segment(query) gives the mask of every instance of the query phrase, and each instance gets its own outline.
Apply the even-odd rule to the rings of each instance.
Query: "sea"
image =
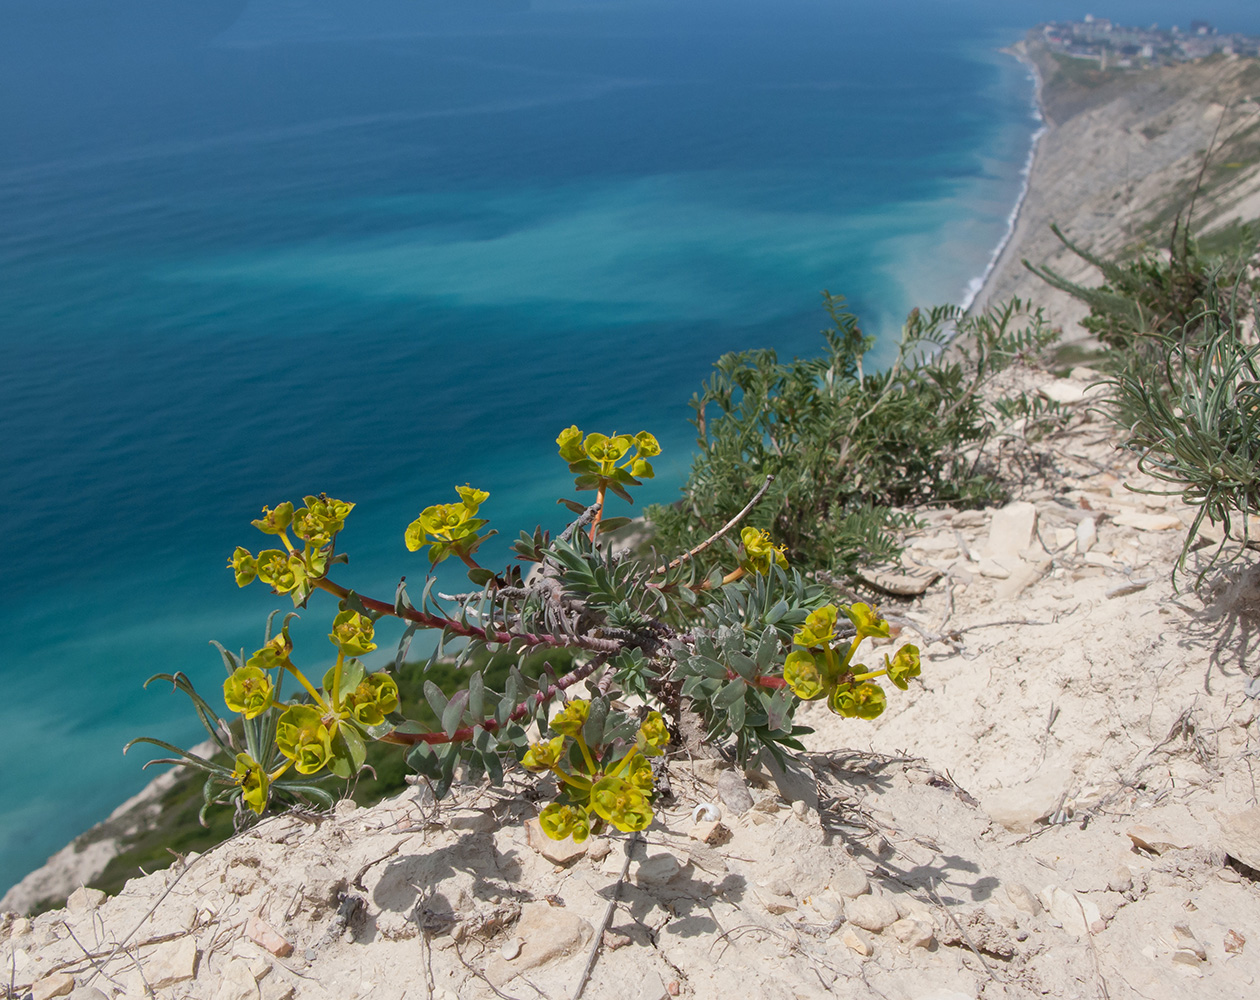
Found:
[[[121,748],[139,734],[189,745],[204,737],[184,697],[148,676],[182,670],[215,702],[224,671],[210,640],[249,651],[261,643],[266,614],[289,605],[258,584],[240,591],[224,565],[236,545],[267,546],[249,522],[263,507],[323,491],[356,504],[340,543],[351,559],[335,576],[361,593],[391,597],[402,574],[420,591],[428,561],[405,550],[402,532],[423,506],[451,500],[464,482],[490,491],[483,511],[500,533],[482,552],[501,565],[520,529],[562,529],[572,482],[553,442],[561,428],[655,433],[663,447],[656,478],[635,493],[636,504],[671,501],[687,474],[695,441],[687,403],[722,353],[771,346],[785,358],[819,351],[823,290],[846,296],[886,361],[911,306],[968,301],[1011,225],[1038,125],[1028,71],[1003,52],[1038,15],[994,3],[711,0],[550,2],[546,0],[249,0],[179,32],[144,15],[143,0],[113,0],[138,5],[126,19],[33,29],[0,4],[6,57],[0,64],[0,501],[5,523],[0,590],[0,890],[144,786],[146,753]],[[321,671],[333,652],[325,637],[335,605],[317,595],[295,626],[296,660]],[[391,658],[400,629],[384,622],[377,663]],[[460,573],[443,570],[438,589],[459,589]]]

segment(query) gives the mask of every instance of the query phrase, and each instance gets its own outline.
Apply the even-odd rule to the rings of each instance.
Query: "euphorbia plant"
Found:
[[[599,830],[639,831],[653,822],[653,757],[665,755],[678,713],[691,710],[703,717],[708,740],[726,746],[740,762],[802,749],[793,715],[801,700],[824,699],[837,715],[873,718],[885,708],[879,675],[902,688],[919,672],[918,650],[907,644],[873,670],[852,661],[865,637],[889,637],[889,626],[867,604],[827,605],[824,589],[789,568],[783,550],[765,531],[744,527],[738,545],[727,537],[760,496],[701,545],[669,562],[613,554],[604,537],[628,519],[603,517],[609,492],[629,502],[628,488],[653,474],[649,460],[661,451],[653,435],[586,434],[570,426],[556,440],[580,490],[595,490],[593,505],[561,500],[580,516],[556,539],[540,529],[521,534],[514,546],[517,561],[535,565],[527,577],[514,565],[497,574],[475,562],[474,553],[491,534],[481,513],[490,495],[471,486],[457,487],[458,502],[427,506],[403,534],[407,550],[427,549],[430,572],[417,608],[400,582],[392,602],[360,595],[329,576],[346,558],[335,547],[354,505],[321,495],[265,509],[254,525],[282,546],[257,553],[238,547],[228,563],[240,587],[259,580],[303,608],[319,589],[338,601],[327,637],[337,653],[317,685],[296,661],[287,617],[275,633],[269,617],[262,646],[248,658],[219,648],[228,671],[222,701],[240,720],[229,727],[182,673],[157,675],[186,691],[229,765],[145,737],[179,756],[164,759],[206,771],[205,803],[230,801],[261,815],[276,800],[306,798],[330,804],[329,778],[352,778],[364,765],[369,740],[407,747],[407,760],[443,797],[462,763],[466,779],[502,782],[508,766],[555,777],[557,792],[538,817],[549,837],[582,839]],[[517,655],[502,690],[492,690],[480,670],[467,669],[465,682],[449,696],[429,679],[424,695],[440,724],[431,728],[403,715],[393,671],[402,665],[414,633],[422,628],[438,635],[430,666],[457,645],[459,667],[488,650]],[[431,568],[451,555],[461,559],[479,590],[453,598],[434,598]],[[376,623],[383,617],[401,618],[406,627],[391,667],[370,671],[361,660],[376,649]],[[530,678],[521,668],[530,652],[565,649],[573,665],[567,673]],[[723,546],[734,568],[697,579],[692,557],[715,543]],[[612,707],[617,690],[643,704],[637,711]],[[298,695],[286,701],[279,696],[286,673],[298,684]],[[843,616],[855,635],[840,635]]]

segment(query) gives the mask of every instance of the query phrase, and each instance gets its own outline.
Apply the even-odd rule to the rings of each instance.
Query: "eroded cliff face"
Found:
[[[1090,90],[1068,80],[1051,54],[1037,44],[1019,43],[1018,54],[1041,75],[1041,100],[1048,128],[1040,143],[1014,236],[997,265],[977,305],[1016,295],[1044,303],[1070,340],[1084,335],[1075,325],[1087,310],[1080,304],[1027,271],[1021,260],[1050,268],[1072,281],[1088,285],[1098,284],[1097,272],[1066,248],[1049,229],[1055,223],[1079,246],[1103,257],[1136,245],[1166,246],[1174,218],[1194,201],[1194,232],[1209,233],[1235,221],[1260,219],[1260,61],[1225,58],[1134,72]],[[1203,158],[1212,151],[1205,171]]]

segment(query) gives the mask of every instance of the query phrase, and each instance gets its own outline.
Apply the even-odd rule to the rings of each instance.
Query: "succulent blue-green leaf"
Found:
[[[772,607],[767,610],[763,616],[763,620],[768,624],[772,625],[780,621],[789,610],[789,606],[787,601],[783,599],[779,599]]]
[[[395,599],[395,612],[402,618],[405,612],[415,610],[407,594],[406,587],[405,578],[401,578],[396,588]]]
[[[745,722],[745,701],[741,698],[733,702],[727,710],[730,728],[737,733],[744,728]]]
[[[606,741],[604,732],[609,710],[609,704],[606,698],[600,697],[592,700],[587,720],[583,727],[583,735],[589,747],[596,747],[601,745]]]
[[[455,693],[447,704],[441,716],[443,729],[447,737],[452,737],[461,724],[468,701],[468,691],[464,689]]]
[[[756,664],[753,659],[741,652],[734,652],[729,655],[729,663],[740,676],[747,680],[751,680],[756,674]]]
[[[791,716],[792,699],[787,688],[782,688],[771,698],[768,713],[768,720],[767,725],[771,730],[788,732]]]
[[[761,635],[755,655],[757,667],[760,672],[764,672],[777,660],[779,651],[779,642],[777,633],[772,625],[768,625]]]
[[[692,657],[690,662],[702,672],[704,676],[716,679],[725,679],[728,673],[727,668],[722,664],[708,656],[697,655]]]
[[[727,708],[735,702],[741,703],[748,687],[742,679],[738,679],[724,686],[712,701],[716,708]]]
[[[448,706],[448,699],[439,686],[431,680],[426,679],[424,686],[425,698],[435,715],[440,719]]]
[[[474,724],[484,721],[484,704],[485,690],[483,677],[480,671],[476,671],[470,677],[468,687],[468,708],[470,717]]]

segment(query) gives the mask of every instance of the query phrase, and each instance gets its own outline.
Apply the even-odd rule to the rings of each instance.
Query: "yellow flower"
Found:
[[[653,813],[646,795],[628,781],[620,778],[604,778],[592,788],[590,801],[592,809],[601,817],[622,832],[633,832],[646,829],[653,821]]]
[[[553,717],[550,723],[551,729],[558,733],[571,737],[577,737],[588,719],[590,710],[590,702],[585,699],[576,698],[569,701],[567,705]]]
[[[859,638],[866,636],[888,638],[890,634],[889,623],[879,617],[875,609],[864,603],[858,602],[853,604],[846,609],[846,614],[857,629]]]
[[[638,743],[641,751],[645,756],[653,757],[662,755],[670,740],[668,729],[660,712],[651,711],[640,726]]]
[[[235,767],[232,777],[241,788],[244,801],[257,814],[261,815],[267,805],[270,781],[266,770],[247,753],[241,753],[235,757]]]
[[[565,742],[565,736],[558,736],[550,740],[533,743],[522,758],[522,766],[531,771],[538,772],[549,770],[557,764],[563,753]]]
[[[320,708],[308,705],[297,705],[288,707],[277,722],[276,745],[282,754],[294,761],[294,768],[301,774],[312,774],[320,770],[332,759],[331,741],[332,733],[324,722]]]
[[[257,666],[246,665],[235,670],[224,682],[224,702],[230,710],[240,713],[247,719],[253,719],[271,707],[274,697],[274,686],[270,676]]]
[[[838,614],[837,608],[832,605],[825,605],[808,614],[804,624],[797,632],[794,638],[794,644],[804,647],[824,647],[835,639],[835,626]]]
[[[785,659],[783,671],[784,681],[795,694],[804,700],[815,700],[826,696],[828,685],[813,656],[808,650],[798,649],[789,654]]]
[[[361,656],[377,648],[376,644],[372,641],[374,633],[374,622],[350,608],[335,615],[332,631],[328,636],[331,642],[339,648],[344,655],[352,657]]]
[[[885,655],[887,674],[894,685],[900,689],[904,690],[908,689],[908,679],[919,676],[921,671],[920,654],[916,645],[906,644],[899,649],[891,660]]]
[[[745,527],[741,532],[741,541],[746,554],[743,564],[748,571],[763,575],[769,574],[771,564],[777,565],[784,569],[788,569],[788,562],[785,555],[785,546],[772,544],[770,532],[751,527]]]

